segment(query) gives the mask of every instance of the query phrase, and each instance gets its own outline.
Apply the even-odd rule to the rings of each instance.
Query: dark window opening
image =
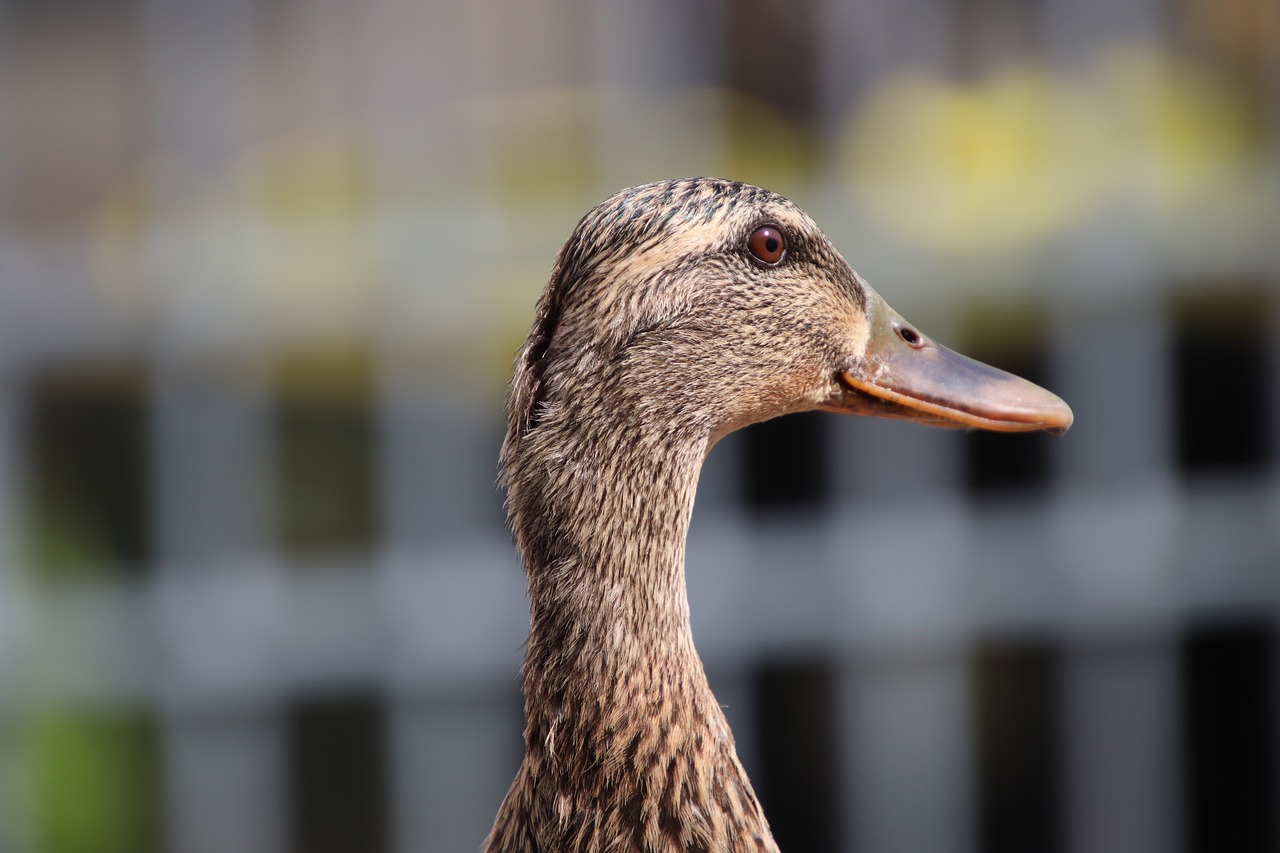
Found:
[[[1192,630],[1184,639],[1181,650],[1185,810],[1190,853],[1206,853],[1229,850],[1235,853],[1273,853],[1278,842],[1274,806],[1278,796],[1276,726],[1280,716],[1276,693],[1275,629],[1267,623],[1240,623]]]
[[[1052,853],[1063,849],[1063,822],[1057,806],[1060,800],[1060,757],[1058,753],[1058,654],[1045,643],[1016,644],[989,644],[975,652],[975,681],[979,838],[982,853],[1024,853],[1031,850]]]
[[[310,701],[295,706],[289,717],[289,754],[291,850],[297,853],[383,853],[390,850],[387,800],[384,708],[382,702],[367,696]]]
[[[965,435],[964,450],[965,481],[972,492],[980,495],[1012,490],[1038,490],[1048,486],[1051,470],[1051,450],[1055,438],[1039,433],[1019,434],[975,430]],[[1043,386],[1052,386],[1045,378],[1044,358],[1031,350],[969,354],[983,361]]]
[[[335,549],[368,548],[374,540],[377,517],[376,442],[371,365],[360,355],[335,355],[289,359],[281,365],[279,393],[276,415],[279,518],[282,542],[292,552],[306,554]]]
[[[780,849],[822,851],[840,849],[840,795],[835,712],[835,674],[830,664],[818,662],[766,664],[756,671],[753,687],[758,718],[756,790]]]
[[[1177,464],[1183,472],[1238,471],[1268,465],[1272,456],[1272,416],[1274,395],[1267,335],[1268,308],[1263,298],[1219,292],[1213,295],[1185,301],[1176,310],[1178,320],[1173,353]]]
[[[745,503],[751,510],[765,513],[788,509],[805,510],[820,506],[827,502],[831,494],[826,421],[830,416],[822,413],[812,412],[790,415],[746,428],[743,435]]]
[[[28,545],[34,565],[53,577],[79,577],[107,570],[133,574],[143,572],[151,560],[149,426],[145,375],[135,368],[73,371],[39,378],[30,387],[26,445],[29,450],[27,471],[29,499]]]

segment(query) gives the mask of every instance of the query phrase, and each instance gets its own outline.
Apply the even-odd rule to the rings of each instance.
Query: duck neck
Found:
[[[685,545],[698,477],[708,443],[706,437],[659,429],[653,434],[629,434],[620,426],[583,436],[580,420],[571,436],[556,437],[553,426],[530,437],[523,466],[508,473],[510,518],[529,578],[531,625],[524,670],[528,754],[535,762],[543,750],[572,751],[588,766],[607,766],[624,754],[639,730],[673,726],[731,744],[731,736],[709,688],[691,634],[684,571]]]

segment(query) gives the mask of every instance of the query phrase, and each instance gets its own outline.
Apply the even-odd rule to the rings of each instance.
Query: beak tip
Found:
[[[1043,431],[1056,438],[1061,437],[1070,429],[1074,422],[1074,414],[1069,405],[1054,395],[1054,405],[1045,421]]]
[[[1072,425],[1073,419],[1069,417],[1065,423],[1047,425],[1042,431],[1055,438],[1060,438],[1065,435]]]
[[[1044,395],[1053,398],[1027,410],[1027,416],[1020,427],[1016,425],[1021,419],[1015,416],[1006,421],[1005,429],[1011,431],[1042,432],[1054,437],[1062,437],[1070,429],[1074,422],[1074,413],[1065,402],[1050,392],[1038,389]]]

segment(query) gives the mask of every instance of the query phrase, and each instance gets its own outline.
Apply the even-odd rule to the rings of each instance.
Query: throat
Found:
[[[618,417],[611,432],[606,418],[582,416],[571,424],[561,410],[549,409],[532,432],[510,436],[503,455],[509,520],[529,578],[530,634],[523,671],[526,715],[525,756],[491,837],[489,850],[714,849],[728,851],[776,851],[762,813],[737,756],[727,722],[710,689],[692,640],[684,572],[685,545],[699,472],[710,442],[707,435],[684,436],[667,426],[646,434],[625,434],[620,425],[646,419]]]
[[[558,444],[555,453],[533,454],[509,478],[509,513],[529,578],[530,634],[524,669],[527,726],[526,743],[530,758],[558,759],[578,768],[619,766],[635,760],[639,742],[656,736],[702,738],[708,742],[732,742],[721,712],[712,695],[692,640],[684,570],[685,546],[705,440],[612,442],[615,457],[603,465],[575,458],[575,445]]]

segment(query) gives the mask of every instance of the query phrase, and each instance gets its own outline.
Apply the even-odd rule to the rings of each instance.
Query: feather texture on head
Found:
[[[485,847],[492,853],[620,851],[767,851],[776,849],[692,642],[685,585],[684,548],[700,467],[713,444],[734,429],[787,413],[816,409],[1003,430],[1066,429],[1071,410],[1045,390],[946,350],[910,327],[856,274],[802,209],[775,193],[737,182],[695,177],[628,188],[603,201],[582,219],[560,251],[515,368],[507,403],[507,430],[501,457],[508,518],[529,579],[530,635],[523,672],[526,755]]]

